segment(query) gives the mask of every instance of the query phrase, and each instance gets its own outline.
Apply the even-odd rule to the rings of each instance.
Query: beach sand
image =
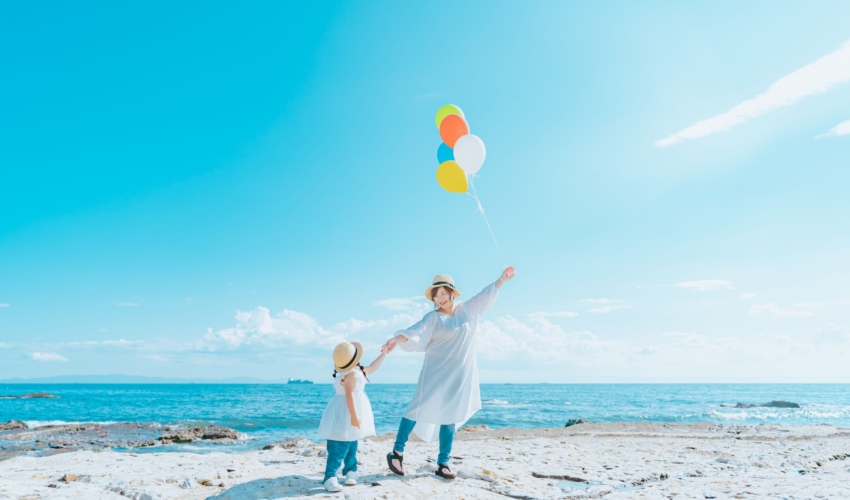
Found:
[[[614,424],[581,424],[567,428],[530,430],[466,428],[458,433],[452,455],[461,477],[449,483],[432,475],[437,446],[432,443],[410,442],[405,459],[408,475],[403,478],[389,474],[384,460],[394,437],[389,434],[361,441],[359,455],[361,483],[336,494],[326,493],[320,483],[324,467],[323,446],[299,438],[289,447],[235,454],[137,453],[78,451],[43,457],[18,457],[0,462],[0,499],[80,498],[85,499],[238,499],[315,498],[384,499],[443,498],[485,499],[628,498],[682,499],[687,498],[850,498],[850,429],[826,425],[791,427],[768,425],[747,425],[618,423]]]

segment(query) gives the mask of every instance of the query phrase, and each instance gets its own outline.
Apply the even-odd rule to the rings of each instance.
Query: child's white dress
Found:
[[[364,390],[367,381],[362,371],[359,367],[352,370],[337,373],[333,383],[336,393],[329,402],[323,413],[318,432],[319,436],[329,440],[342,441],[355,441],[365,437],[375,435],[374,418],[370,402]],[[347,404],[345,390],[341,380],[350,373],[354,373],[356,384],[353,392],[354,404],[361,424],[359,429],[351,425],[351,420]]]

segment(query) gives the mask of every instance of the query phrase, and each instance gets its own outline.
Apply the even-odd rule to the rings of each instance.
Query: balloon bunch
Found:
[[[470,133],[470,129],[462,110],[457,106],[450,103],[441,107],[436,114],[436,124],[443,142],[440,145],[437,151],[437,157],[439,164],[436,175],[439,185],[447,191],[454,193],[466,193],[469,188],[469,176],[475,175],[484,163],[486,151],[483,141],[478,137]]]

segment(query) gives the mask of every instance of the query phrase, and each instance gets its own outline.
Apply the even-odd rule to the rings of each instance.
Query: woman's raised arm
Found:
[[[492,306],[498,295],[498,289],[507,281],[513,278],[514,274],[508,271],[513,268],[506,268],[501,275],[496,281],[468,300],[464,304],[468,312],[476,316],[480,316]]]

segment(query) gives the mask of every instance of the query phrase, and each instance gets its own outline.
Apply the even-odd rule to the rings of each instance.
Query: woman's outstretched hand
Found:
[[[499,288],[505,282],[511,280],[515,275],[515,271],[513,267],[507,267],[502,273],[496,284]]]

